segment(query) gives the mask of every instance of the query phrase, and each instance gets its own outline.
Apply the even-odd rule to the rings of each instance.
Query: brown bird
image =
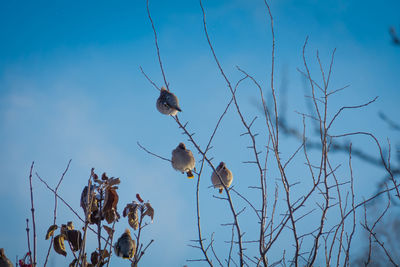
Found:
[[[0,248],[0,267],[13,267],[13,265],[11,261],[6,257],[4,250],[4,248]]]
[[[133,257],[136,249],[136,245],[134,240],[131,238],[130,231],[131,230],[127,229],[125,231],[114,245],[114,250],[117,256],[121,257],[125,259],[129,259]]]
[[[172,152],[172,158],[171,162],[174,169],[182,172],[182,173],[186,172],[187,173],[187,177],[190,179],[194,178],[192,171],[195,167],[195,159],[191,151],[187,149],[186,148],[185,144],[181,142]]]
[[[182,111],[179,106],[179,102],[178,99],[175,94],[174,94],[170,92],[164,87],[161,88],[161,89],[159,98],[157,99],[156,106],[159,112],[166,115],[172,115],[172,116],[176,115],[178,111],[180,112]]]
[[[220,163],[216,169],[216,172],[213,172],[211,178],[212,183],[214,186],[214,188],[219,188],[219,193],[222,193],[224,188],[217,174],[219,174],[220,177],[223,183],[226,187],[229,187],[231,185],[233,178],[232,172],[227,168],[225,163],[224,162],[220,162]]]

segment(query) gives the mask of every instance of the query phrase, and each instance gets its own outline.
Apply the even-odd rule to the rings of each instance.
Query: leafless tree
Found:
[[[308,97],[311,102],[311,113],[299,113],[304,128],[300,130],[289,127],[285,118],[280,118],[275,82],[275,44],[274,21],[268,1],[264,1],[266,14],[270,21],[272,54],[271,61],[270,86],[265,88],[248,72],[239,67],[236,69],[244,76],[236,81],[231,81],[226,74],[208,32],[205,9],[201,0],[200,5],[203,16],[204,33],[218,72],[226,83],[231,99],[220,116],[205,147],[200,146],[200,140],[195,139],[193,130],[188,129],[188,123],[182,123],[178,116],[173,116],[174,120],[201,156],[201,166],[197,176],[197,189],[196,193],[198,238],[193,246],[202,252],[203,257],[199,259],[191,259],[187,261],[203,261],[210,265],[236,264],[241,266],[254,264],[265,266],[279,264],[302,265],[313,266],[324,257],[326,266],[337,265],[350,266],[351,246],[356,228],[356,212],[382,195],[392,195],[396,198],[400,198],[399,190],[396,178],[399,169],[392,166],[390,157],[386,158],[379,140],[372,133],[364,132],[334,133],[333,123],[345,112],[366,107],[376,101],[377,97],[367,102],[350,106],[343,106],[333,113],[328,109],[330,97],[346,88],[330,88],[330,83],[336,49],[332,53],[331,60],[327,68],[323,66],[317,50],[316,58],[322,82],[318,82],[310,70],[306,51],[308,39],[304,42],[303,53],[303,68],[298,70],[309,83],[310,91]],[[260,202],[255,203],[251,201],[242,193],[233,188],[224,187],[225,197],[215,197],[228,202],[233,222],[224,226],[232,226],[232,237],[229,243],[227,258],[216,254],[213,248],[216,241],[212,233],[206,238],[205,229],[201,227],[199,195],[203,168],[206,163],[215,172],[215,167],[210,159],[209,152],[215,133],[221,128],[220,124],[232,103],[238,116],[238,121],[244,129],[243,136],[249,139],[249,148],[252,152],[253,158],[243,163],[254,165],[259,175],[259,185],[248,185],[259,193]],[[363,159],[369,164],[375,164],[382,167],[387,177],[383,188],[367,199],[356,204],[355,198],[352,156]],[[263,123],[267,134],[259,136],[254,127],[257,117],[247,120],[241,108],[236,93],[237,89],[242,85],[244,80],[249,80],[259,92],[260,109],[264,119]],[[307,188],[304,192],[298,193],[300,182],[294,182],[288,171],[292,162],[299,157],[301,151],[311,183],[304,183],[303,188]],[[259,233],[256,237],[244,238],[240,222],[240,216],[246,207],[253,210],[259,221]],[[367,136],[378,149],[379,153],[376,157],[369,155],[347,143],[339,142],[344,137],[358,137]],[[293,251],[282,248],[281,258],[275,264],[269,261],[269,252],[287,232],[291,233],[290,245],[294,247]],[[287,155],[285,162],[280,147],[281,134],[295,136],[300,141],[299,145],[291,154]],[[159,66],[165,86],[169,89],[158,41],[156,29],[147,0],[147,12],[152,27]],[[338,150],[348,154],[348,180],[338,176],[338,170],[343,163],[339,163],[330,155]],[[309,232],[304,230],[303,218],[312,216],[314,223]],[[316,129],[316,140],[310,140],[307,127],[310,123]],[[275,184],[275,179],[266,171],[275,167],[279,175],[279,182]],[[249,243],[258,243],[258,252],[245,250]],[[161,159],[165,158],[138,144],[143,150]],[[241,210],[234,201],[240,199],[247,203]],[[157,88],[156,83],[140,68],[146,79]],[[267,105],[265,97],[268,93],[272,99],[272,105]],[[336,218],[328,214],[340,214]],[[379,217],[375,224],[381,221],[383,217]],[[388,260],[392,259],[387,252]],[[364,226],[369,229],[366,222]]]
[[[374,134],[367,132],[335,132],[335,123],[346,112],[367,107],[377,101],[377,96],[366,102],[342,107],[333,112],[329,108],[331,95],[342,93],[347,86],[340,88],[330,88],[336,50],[332,50],[330,62],[325,66],[316,50],[315,56],[309,56],[307,48],[308,38],[305,39],[302,51],[303,66],[298,70],[308,83],[307,97],[311,108],[305,113],[298,113],[302,129],[290,126],[281,105],[275,79],[275,42],[274,19],[268,2],[264,0],[265,13],[270,22],[271,44],[271,71],[268,76],[269,84],[265,89],[251,72],[237,65],[237,72],[242,76],[235,81],[228,77],[210,36],[206,16],[206,6],[199,0],[205,37],[218,72],[226,85],[228,98],[225,108],[216,118],[216,123],[210,125],[211,135],[205,140],[197,139],[187,121],[183,121],[178,115],[170,117],[200,156],[199,167],[195,172],[197,181],[195,198],[197,238],[190,245],[201,253],[201,258],[188,259],[189,262],[201,262],[207,265],[270,266],[282,265],[307,266],[323,265],[330,266],[350,266],[353,262],[367,265],[375,263],[372,251],[379,247],[378,254],[389,263],[398,266],[400,258],[392,252],[397,248],[388,241],[390,234],[382,229],[393,199],[400,200],[398,177],[400,170],[398,162],[393,165],[391,158],[391,145],[388,141],[387,154]],[[44,265],[46,265],[52,245],[57,253],[65,255],[64,240],[67,240],[74,257],[73,266],[109,266],[113,249],[114,227],[120,216],[117,210],[118,197],[116,186],[120,180],[103,174],[101,179],[91,170],[87,185],[81,194],[81,203],[84,213],[82,218],[58,193],[58,189],[69,167],[69,162],[56,187],[52,188],[36,173],[37,178],[54,194],[55,202],[53,223],[48,230],[48,238],[52,237]],[[234,187],[225,185],[212,160],[212,147],[220,145],[214,142],[217,132],[224,130],[221,123],[229,111],[237,114],[237,124],[244,132],[240,135],[247,140],[249,146],[242,148],[251,150],[251,158],[242,163],[253,166],[257,174],[257,184],[246,184],[259,197],[257,201],[250,200],[249,196]],[[230,230],[230,240],[217,240],[214,233],[210,233],[201,219],[207,216],[207,210],[202,207],[200,197],[204,174],[206,167],[216,173],[223,188],[223,196],[214,196],[215,201],[224,201],[231,216],[231,222],[222,225]],[[353,171],[353,157],[363,160],[365,164],[372,164],[380,167],[384,173],[385,179],[376,193],[357,203],[354,187],[356,178]],[[146,216],[153,217],[154,213],[149,203],[144,203],[138,195],[137,202],[128,203],[123,212],[132,228],[138,231],[135,237],[137,247],[129,264],[136,267],[153,240],[146,244],[141,243],[141,231],[148,224],[142,220]],[[237,90],[245,85],[257,92],[261,116],[249,117],[240,104]],[[79,223],[83,224],[83,232],[77,231],[69,223],[61,225],[60,234],[53,237],[58,225],[56,221],[58,199],[74,212]],[[147,13],[153,31],[158,64],[161,71],[161,79],[166,89],[172,91],[166,75],[167,68],[163,63],[155,24],[147,1]],[[352,259],[354,248],[353,241],[357,226],[365,230],[369,240],[368,252],[360,258]],[[378,151],[378,155],[371,155],[347,142],[342,142],[343,138],[357,138],[362,136],[368,138]],[[243,225],[243,215],[249,209],[257,221],[257,233],[250,235]],[[367,206],[378,199],[386,199],[387,207],[373,220]],[[97,237],[98,249],[92,252],[89,263],[86,250],[86,236],[93,232]],[[30,264],[37,265],[33,191],[31,186],[31,197],[33,232],[33,255],[30,260]],[[289,136],[298,139],[298,145],[289,152],[282,149],[282,136]],[[147,153],[161,160],[170,161],[170,159],[142,145],[138,142],[138,146]],[[293,162],[301,162],[303,177],[299,182],[292,174],[299,167]],[[226,244],[226,255],[220,255],[214,246],[218,243]],[[382,113],[381,118],[397,131],[400,127]],[[152,86],[160,90],[152,78],[140,67],[143,74]],[[331,154],[339,151],[346,154],[339,160]],[[364,211],[364,219],[361,223],[357,222],[357,215]],[[316,64],[319,69],[315,75],[309,64]],[[28,247],[31,256],[29,227],[27,227]],[[392,229],[397,229],[399,222],[394,220]],[[270,96],[271,104],[267,105],[266,96]],[[32,165],[28,181],[32,181]],[[103,237],[101,229],[105,229],[107,235]],[[73,232],[79,239],[70,238]],[[104,225],[105,219],[112,227]],[[273,252],[280,249],[278,256]]]

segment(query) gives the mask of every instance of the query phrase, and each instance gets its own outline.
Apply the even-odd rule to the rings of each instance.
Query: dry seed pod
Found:
[[[54,241],[53,246],[55,251],[59,254],[65,256],[67,255],[65,248],[64,241],[64,236],[62,235],[57,235],[54,239]]]
[[[45,239],[47,240],[52,236],[54,235],[54,231],[59,227],[57,225],[54,225],[50,226],[47,232]]]

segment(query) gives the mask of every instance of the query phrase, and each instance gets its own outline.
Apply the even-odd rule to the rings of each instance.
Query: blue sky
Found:
[[[183,266],[188,258],[199,258],[200,252],[186,245],[196,237],[195,222],[195,182],[174,171],[168,163],[153,157],[137,148],[137,141],[158,154],[169,157],[172,149],[185,138],[172,119],[158,113],[154,106],[158,93],[145,79],[138,69],[141,65],[160,87],[162,82],[155,51],[153,35],[146,13],[145,1],[88,1],[77,3],[69,1],[1,1],[0,6],[0,88],[0,165],[3,185],[0,189],[0,207],[3,213],[0,243],[11,259],[26,252],[25,218],[30,217],[28,175],[31,161],[35,161],[35,170],[54,187],[70,158],[72,164],[59,192],[78,211],[81,188],[87,183],[91,168],[121,178],[119,210],[138,193],[153,204],[156,213],[154,223],[144,230],[145,240],[156,239],[143,260],[144,266],[154,266],[161,257],[167,266]],[[332,49],[337,48],[331,89],[351,84],[350,89],[332,98],[332,114],[339,106],[361,104],[379,95],[376,103],[362,110],[349,112],[336,124],[334,132],[371,131],[384,143],[388,136],[396,145],[396,135],[378,117],[379,110],[395,119],[399,111],[399,90],[400,48],[392,45],[388,30],[393,24],[400,32],[399,1],[393,1],[377,4],[373,1],[301,1],[286,0],[271,2],[276,34],[276,81],[279,97],[283,86],[287,88],[287,115],[293,125],[301,125],[301,117],[294,112],[308,112],[304,102],[304,81],[295,68],[302,68],[301,53],[305,38],[309,36],[307,52],[313,74],[318,75],[315,54],[318,48],[323,62],[327,67]],[[159,43],[168,81],[172,89],[179,97],[182,109],[181,119],[187,122],[201,145],[205,145],[218,117],[230,99],[228,90],[214,63],[203,32],[201,10],[197,1],[153,1],[149,4],[159,37]],[[241,77],[234,66],[238,65],[253,75],[266,88],[269,83],[271,45],[270,26],[263,1],[204,1],[209,31],[217,54],[229,77],[234,81]],[[240,162],[252,157],[245,148],[249,141],[238,136],[244,131],[233,109],[231,109],[215,139],[214,162],[225,161],[235,175],[234,185],[245,194],[252,195],[248,187],[256,182],[254,170]],[[219,224],[230,222],[231,217],[226,204],[212,197],[214,190],[209,187],[210,168],[206,168],[201,186],[204,229],[207,235],[217,231],[217,252],[227,254],[223,239],[231,233]],[[42,263],[47,245],[43,235],[52,221],[53,196],[34,178],[34,193],[37,215],[39,259]],[[370,195],[383,172],[355,160],[357,199]],[[237,94],[249,119],[260,113],[253,105],[258,93],[251,83],[245,83]],[[300,157],[290,172],[294,180],[309,178]],[[298,145],[292,138],[283,139],[282,158],[288,158]],[[78,224],[72,213],[60,203],[58,224],[71,220]],[[351,141],[373,154],[377,152],[372,143],[364,137]],[[52,267],[64,262],[61,256],[53,254]],[[249,219],[243,219],[243,227],[254,225],[250,221],[253,215],[248,208]],[[118,236],[128,224],[123,219],[117,230]],[[345,165],[343,154],[333,159]],[[114,264],[123,262],[113,257]],[[237,200],[239,208],[245,204]],[[258,127],[264,128],[260,119]],[[344,178],[349,173],[343,170]]]

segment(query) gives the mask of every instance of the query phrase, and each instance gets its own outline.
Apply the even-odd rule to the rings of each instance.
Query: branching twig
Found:
[[[62,174],[60,179],[54,191],[54,208],[53,221],[53,225],[57,224],[56,223],[57,211],[57,202],[58,198],[57,193],[59,186],[60,186],[63,179],[69,168],[71,161],[70,159],[65,170]],[[54,240],[54,236],[52,235],[47,253],[44,264],[44,267],[47,265],[48,260],[53,242]]]
[[[165,158],[154,153],[150,151],[144,147],[138,142],[137,141],[137,145],[143,150],[149,154],[159,158],[163,160],[171,162],[171,160],[167,158]]]

